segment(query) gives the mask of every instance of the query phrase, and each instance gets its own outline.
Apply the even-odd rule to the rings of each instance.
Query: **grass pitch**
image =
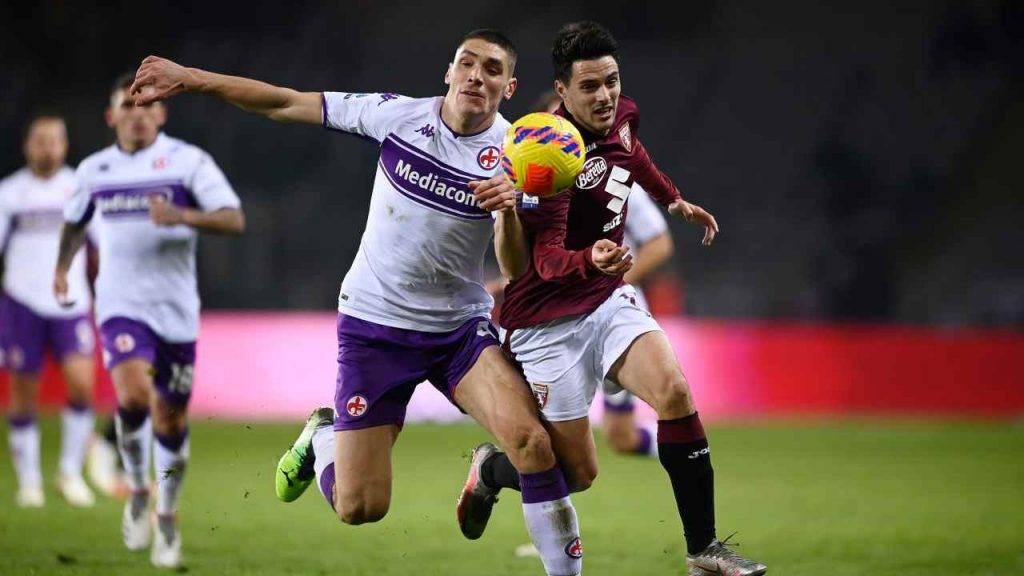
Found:
[[[795,576],[1024,575],[1024,429],[1006,424],[850,421],[816,421],[719,424],[709,428],[716,472],[720,537],[739,529],[740,552],[768,563],[770,575]],[[382,523],[357,527],[338,524],[314,485],[298,502],[285,505],[274,499],[272,474],[276,460],[298,432],[302,422],[280,425],[199,421],[192,424],[192,455],[181,515],[188,574],[291,574],[372,576],[543,575],[538,559],[514,557],[515,546],[527,542],[517,495],[505,492],[484,538],[473,543],[462,539],[454,520],[454,501],[464,478],[468,449],[488,436],[475,426],[407,426],[396,448],[392,510]],[[593,489],[574,498],[582,522],[586,575],[684,574],[681,529],[666,477],[657,461],[612,455],[600,441],[602,470]],[[71,510],[49,483],[46,509],[22,511],[13,507],[13,474],[6,442],[0,448],[0,574],[152,574],[147,553],[129,553],[120,543],[120,502],[104,500],[93,510]],[[52,481],[59,438],[56,418],[43,419],[44,474]]]

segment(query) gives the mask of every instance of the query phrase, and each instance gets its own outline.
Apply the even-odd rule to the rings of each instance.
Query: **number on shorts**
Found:
[[[193,382],[194,365],[190,364],[171,364],[171,377],[168,386],[170,391],[182,394],[189,394],[191,390]]]

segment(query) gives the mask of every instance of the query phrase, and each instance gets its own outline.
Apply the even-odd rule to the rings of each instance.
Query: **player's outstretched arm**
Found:
[[[668,211],[672,214],[680,216],[688,222],[704,227],[705,233],[702,242],[703,246],[710,246],[719,231],[719,228],[714,216],[699,206],[680,199],[675,201],[668,207]]]
[[[322,124],[321,95],[317,92],[302,92],[247,78],[219,74],[195,68],[188,68],[167,59],[149,55],[142,62],[136,73],[135,80],[129,91],[138,106],[170,98],[184,92],[197,92],[210,94],[247,111],[262,115],[276,121]]]
[[[53,285],[54,294],[60,306],[69,307],[75,303],[68,299],[68,285],[67,276],[73,260],[79,249],[84,245],[86,238],[86,228],[84,224],[80,225],[66,222],[63,226],[60,239],[58,256]]]
[[[522,224],[516,212],[516,191],[503,173],[499,175],[484,181],[473,181],[468,182],[480,207],[495,214],[494,231],[494,245],[495,253],[502,275],[511,282],[525,274],[529,263],[529,249]]]

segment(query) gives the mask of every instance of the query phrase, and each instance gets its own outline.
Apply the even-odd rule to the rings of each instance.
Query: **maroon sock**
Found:
[[[659,459],[669,476],[684,529],[688,552],[694,555],[707,547],[715,537],[714,478],[709,446],[698,413],[681,418],[658,421],[658,437]]]

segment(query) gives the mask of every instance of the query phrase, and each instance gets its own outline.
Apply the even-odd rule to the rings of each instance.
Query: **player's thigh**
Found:
[[[660,331],[650,331],[638,336],[612,366],[609,376],[623,387],[636,395],[654,408],[660,419],[671,419],[686,416],[695,411],[688,384],[679,366],[674,352],[665,334]]]
[[[11,385],[11,395],[9,411],[13,414],[27,414],[35,412],[40,388],[40,373],[18,372],[9,372],[9,378]]]
[[[150,407],[150,400],[153,393],[153,377],[154,369],[152,363],[146,359],[138,358],[129,358],[119,363],[109,370],[118,398],[119,406],[130,409],[145,409]]]
[[[510,459],[517,469],[524,473],[540,472],[552,468],[555,463],[547,433],[541,423],[536,402],[523,378],[504,355],[498,346],[490,346],[482,351],[474,365],[465,375],[456,387],[454,396],[457,404],[493,435],[509,455]]]
[[[588,416],[577,419],[547,423],[552,445],[560,466],[565,474],[571,491],[575,492],[585,490],[591,486],[598,474],[598,466],[597,453]]]
[[[69,399],[81,403],[91,403],[94,387],[94,362],[91,356],[83,354],[68,354],[61,359],[61,369],[67,389]]]
[[[392,478],[391,453],[400,429],[394,424],[366,428],[335,431],[335,457],[334,464],[336,480],[334,501],[337,513],[345,522],[358,523],[378,520],[386,513],[390,505]]]

